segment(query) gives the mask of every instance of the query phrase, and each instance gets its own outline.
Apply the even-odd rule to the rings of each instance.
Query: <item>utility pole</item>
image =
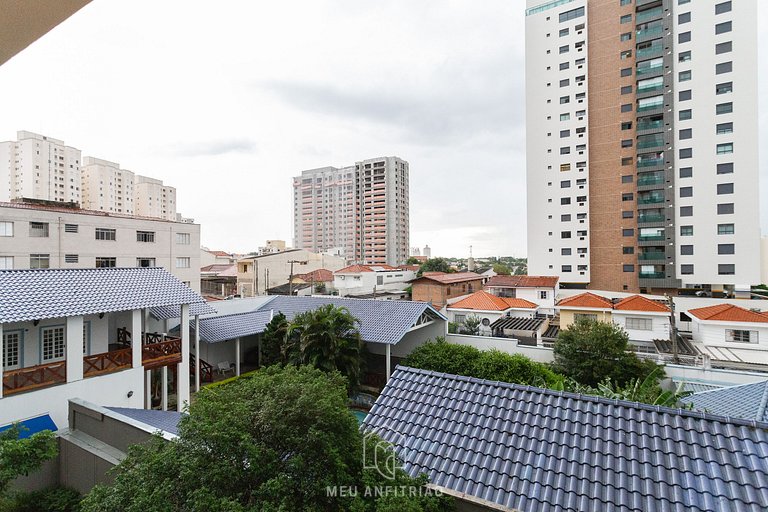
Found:
[[[678,333],[676,325],[675,312],[675,306],[674,302],[671,297],[666,293],[665,296],[669,305],[671,313],[671,327],[673,360],[676,364],[679,363],[678,342]]]
[[[308,261],[293,260],[289,260],[288,263],[290,264],[289,285],[289,296],[293,296],[293,288],[292,284],[293,274],[293,268],[294,264],[307,265]]]

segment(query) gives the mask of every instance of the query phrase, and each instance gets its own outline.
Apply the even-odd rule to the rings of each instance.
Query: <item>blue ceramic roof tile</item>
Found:
[[[394,444],[406,471],[412,475],[426,473],[431,483],[524,512],[555,511],[718,511],[722,510],[759,511],[768,510],[768,423],[740,420],[694,412],[581,395],[413,369],[398,366],[363,423],[363,428],[370,429]]]
[[[205,300],[162,267],[147,268],[49,269],[15,270],[0,270],[0,323],[14,322],[112,312],[171,305],[192,304],[203,304]]]
[[[149,410],[132,408],[112,407],[107,407],[107,409],[127,417],[145,424],[153,428],[178,435],[178,425],[184,413],[173,411]]]
[[[151,308],[151,312],[152,316],[159,320],[168,319],[176,319],[181,317],[181,307],[177,305],[171,306],[160,306]],[[190,316],[217,314],[217,311],[211,305],[206,302],[204,303],[190,305]]]
[[[755,383],[726,387],[697,393],[685,398],[682,402],[693,404],[693,409],[723,416],[768,422],[768,380]]]
[[[446,319],[429,304],[423,302],[365,299],[358,299],[335,297],[321,297],[275,296],[274,299],[260,307],[259,311],[272,311],[276,314],[281,311],[290,321],[297,313],[316,309],[327,304],[344,307],[355,317],[360,321],[359,330],[363,341],[373,343],[394,344],[398,343],[424,312],[428,312],[436,318]]]
[[[263,332],[267,324],[270,320],[270,311],[254,311],[242,313],[209,317],[200,319],[200,339],[205,342],[212,343],[234,339]],[[189,323],[193,329],[194,322]]]

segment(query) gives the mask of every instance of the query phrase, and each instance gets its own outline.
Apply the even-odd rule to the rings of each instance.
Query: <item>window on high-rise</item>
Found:
[[[723,144],[718,144],[716,148],[716,152],[718,155],[725,154],[733,153],[733,143],[721,143]]]
[[[717,15],[732,11],[732,3],[731,1],[727,1],[715,5],[715,14]]]
[[[732,24],[731,20],[726,22],[720,23],[715,25],[715,34],[720,34],[730,32],[732,31]]]
[[[733,68],[732,61],[727,61],[729,62],[725,62],[717,64],[716,65],[716,74],[723,74],[727,73],[732,72]]]
[[[728,53],[732,51],[732,42],[730,41],[729,41],[721,43],[715,45],[715,53],[718,54]]]
[[[733,91],[733,87],[732,82],[728,82],[724,83],[718,84],[716,86],[716,94],[719,95],[723,94],[730,93]]]

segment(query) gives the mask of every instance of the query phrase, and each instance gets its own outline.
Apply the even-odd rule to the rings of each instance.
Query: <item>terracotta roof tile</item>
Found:
[[[614,309],[619,310],[653,312],[663,312],[667,313],[670,312],[669,307],[656,301],[638,295],[634,295],[625,298],[614,305]]]
[[[466,309],[488,311],[503,311],[511,307],[504,298],[498,297],[482,290],[476,292],[449,306],[450,309]]]
[[[558,304],[558,306],[577,307],[597,308],[604,309],[612,309],[612,303],[609,299],[588,292],[563,299]]]
[[[496,275],[491,278],[485,286],[500,286],[522,288],[540,287],[551,288],[556,287],[559,280],[558,276],[522,276]]]
[[[720,304],[716,305],[688,310],[688,313],[702,320],[739,322],[762,323],[768,323],[768,316],[731,304]]]
[[[538,304],[521,298],[504,298],[505,302],[507,303],[509,307],[513,308],[528,309],[534,309],[538,308]]]

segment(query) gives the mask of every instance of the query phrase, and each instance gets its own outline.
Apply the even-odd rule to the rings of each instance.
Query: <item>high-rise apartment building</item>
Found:
[[[26,131],[18,131],[16,141],[0,142],[0,201],[8,201],[15,198],[24,197],[61,202],[81,202],[80,170],[81,150],[68,146],[60,140]]]
[[[83,209],[120,213],[134,215],[134,184],[135,176],[133,172],[120,168],[119,164],[92,157],[85,156],[81,168],[82,192],[82,200],[81,205]]]
[[[528,0],[526,15],[526,59],[528,242],[530,274],[558,274],[563,286],[625,291],[660,291],[681,288],[706,288],[716,291],[760,282],[757,117],[757,0],[557,0],[544,3]]]
[[[407,162],[397,157],[381,157],[358,162],[353,166],[340,168],[326,167],[304,171],[293,180],[294,196],[294,247],[306,249],[316,252],[330,252],[343,256],[348,260],[366,264],[383,264],[396,265],[407,261],[409,248],[409,167]]]
[[[135,174],[120,167],[118,163],[87,156],[81,158],[81,150],[66,145],[60,140],[26,131],[18,131],[16,141],[0,142],[0,203],[24,198],[49,201],[78,203],[84,209],[164,219],[172,221],[180,220],[176,204],[176,188],[165,185],[161,180]]]
[[[177,220],[176,193],[176,188],[165,185],[160,180],[144,176],[135,175],[134,187],[135,197],[135,215],[154,218],[160,218],[173,221]]]

